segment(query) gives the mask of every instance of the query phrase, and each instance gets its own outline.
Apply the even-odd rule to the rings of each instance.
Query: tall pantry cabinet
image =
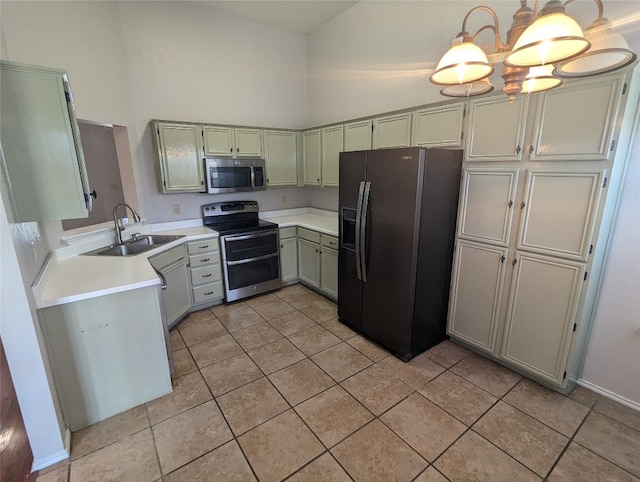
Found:
[[[528,97],[520,95],[512,105],[504,95],[470,100],[451,288],[447,332],[454,339],[559,391],[570,392],[580,374],[611,232],[616,212],[638,108],[640,85],[637,67],[635,72],[629,71],[570,82],[558,89]]]

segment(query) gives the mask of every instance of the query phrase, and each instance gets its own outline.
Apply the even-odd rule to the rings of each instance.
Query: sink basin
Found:
[[[104,247],[82,254],[86,255],[107,256],[133,256],[150,250],[162,245],[178,239],[184,237],[183,235],[147,235],[122,244],[117,244]]]

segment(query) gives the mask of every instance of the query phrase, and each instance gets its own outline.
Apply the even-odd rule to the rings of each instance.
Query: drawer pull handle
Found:
[[[201,259],[200,262],[204,262],[202,263],[210,261],[210,258],[205,258],[207,259]]]
[[[208,273],[210,274],[202,275],[203,278],[207,278],[212,276],[212,273]]]
[[[209,296],[215,293],[212,291],[210,292],[205,292],[204,294],[205,296]]]
[[[209,248],[209,245],[203,245],[205,246],[200,246],[197,248],[201,249],[205,249]]]

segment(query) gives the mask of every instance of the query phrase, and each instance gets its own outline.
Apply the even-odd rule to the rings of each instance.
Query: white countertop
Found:
[[[165,244],[139,255],[125,257],[107,256],[85,256],[81,254],[114,243],[115,237],[112,231],[105,235],[103,228],[94,240],[83,233],[82,242],[72,243],[68,246],[54,250],[45,264],[40,274],[32,287],[37,308],[43,308],[160,284],[159,279],[147,258],[185,242],[209,236],[218,236],[216,232],[204,227],[200,219],[175,223],[164,223],[152,225],[128,225],[123,233],[125,239],[135,232],[174,235],[182,235],[186,237]],[[261,213],[261,217],[277,224],[281,227],[300,226],[334,236],[338,236],[338,222],[337,213],[308,208],[277,212]]]

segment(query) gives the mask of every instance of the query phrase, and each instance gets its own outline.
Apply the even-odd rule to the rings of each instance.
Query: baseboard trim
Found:
[[[57,452],[46,457],[39,459],[34,459],[31,471],[33,472],[38,470],[42,470],[52,465],[70,458],[70,445],[71,433],[68,428],[65,433],[64,440],[64,448]]]
[[[601,387],[581,378],[577,380],[577,384],[584,387],[589,389],[597,393],[622,404],[630,408],[640,411],[640,402],[633,401],[611,391]]]

